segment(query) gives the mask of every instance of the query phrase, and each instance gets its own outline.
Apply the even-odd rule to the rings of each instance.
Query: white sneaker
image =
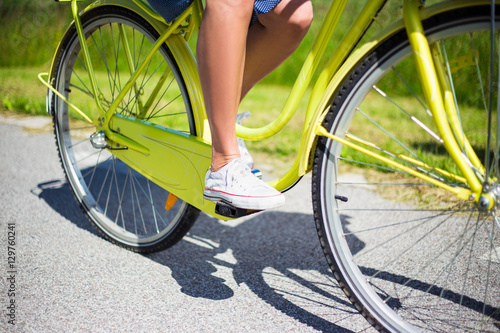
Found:
[[[285,204],[285,196],[281,193],[269,185],[252,174],[251,170],[241,158],[232,161],[216,172],[207,171],[205,178],[204,198],[216,202],[223,202],[239,208],[257,210],[261,210],[279,207]]]
[[[252,170],[254,166],[254,162],[252,157],[249,152],[243,139],[239,138],[237,138],[238,147],[240,152],[240,156],[249,167]],[[242,121],[250,117],[251,113],[249,111],[245,111],[245,112],[238,114],[236,119],[236,123],[240,125]]]

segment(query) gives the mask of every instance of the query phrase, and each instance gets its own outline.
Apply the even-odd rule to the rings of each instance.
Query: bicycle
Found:
[[[359,43],[363,35],[387,1],[368,1],[313,85],[305,117],[299,153],[287,173],[270,184],[284,192],[308,173],[312,173],[313,212],[320,243],[335,278],[358,311],[379,331],[403,332],[426,330],[494,330],[500,326],[500,231],[500,224],[496,212],[499,200],[499,140],[498,61],[499,4],[468,0],[446,1],[430,6],[416,0],[403,0],[403,18],[389,25],[367,42]],[[74,19],[58,46],[49,72],[38,76],[47,87],[47,112],[53,116],[56,141],[68,183],[88,217],[107,239],[128,249],[143,253],[162,250],[176,244],[189,230],[200,212],[226,220],[253,213],[202,199],[203,176],[210,164],[210,137],[194,57],[187,42],[199,26],[203,11],[202,0],[194,0],[187,10],[168,24],[142,0],[98,0],[79,12],[77,0],[59,0],[70,3]],[[281,114],[261,129],[236,126],[239,137],[259,141],[278,133],[292,117],[312,80],[347,2],[342,0],[333,2]],[[471,94],[464,82],[476,84]],[[358,199],[367,194],[371,200]]]

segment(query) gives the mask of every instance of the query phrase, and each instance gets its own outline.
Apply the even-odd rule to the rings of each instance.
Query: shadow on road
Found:
[[[181,288],[181,292],[195,298],[203,298],[216,301],[233,297],[236,291],[235,284],[245,285],[258,297],[276,309],[297,320],[318,330],[340,332],[349,331],[335,324],[357,313],[342,293],[328,268],[317,238],[313,218],[308,214],[274,211],[270,211],[248,217],[244,220],[223,223],[203,213],[185,238],[170,249],[144,256],[169,268],[173,277]],[[483,311],[497,321],[500,313],[493,306],[444,288],[413,278],[367,267],[360,267],[366,276],[372,276],[439,297],[443,299],[481,313]],[[80,228],[98,236],[97,231],[85,217],[75,200],[67,183],[60,180],[41,184],[32,192],[48,203],[53,209]],[[354,252],[362,250],[366,245],[352,234],[346,238]],[[402,306],[397,298],[390,298],[387,304],[396,309]],[[349,230],[349,216],[343,216],[344,229]],[[224,276],[220,273],[224,270],[229,270]],[[229,273],[234,279],[226,279]]]
[[[358,312],[343,298],[339,297],[341,293],[328,268],[317,238],[312,215],[270,211],[256,215],[240,224],[224,224],[215,219],[202,214],[186,237],[170,249],[145,256],[151,260],[166,266],[171,270],[172,276],[181,287],[181,292],[192,297],[209,299],[214,301],[227,299],[233,296],[235,292],[224,278],[218,276],[218,270],[229,269],[238,285],[244,284],[261,299],[283,313],[317,330],[328,332],[351,332],[328,320],[328,313],[336,311],[338,321],[340,310],[342,320]],[[75,200],[67,183],[62,181],[54,181],[40,184],[34,194],[48,203],[54,210],[79,227],[95,235],[100,235],[87,219]],[[319,311],[321,317],[308,309]]]
[[[37,188],[32,190],[32,193],[47,202],[48,205],[62,216],[73,223],[80,228],[102,238],[99,233],[86,217],[82,209],[76,200],[67,182],[62,180],[56,180],[38,184]]]

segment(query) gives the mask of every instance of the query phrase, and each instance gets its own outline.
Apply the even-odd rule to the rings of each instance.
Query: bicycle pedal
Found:
[[[216,205],[215,209],[215,213],[222,216],[232,218],[238,218],[259,212],[262,210],[253,210],[238,208],[225,203],[217,202]]]
[[[252,172],[254,175],[260,179],[262,179],[263,174],[262,173],[261,171],[257,169],[253,169]]]

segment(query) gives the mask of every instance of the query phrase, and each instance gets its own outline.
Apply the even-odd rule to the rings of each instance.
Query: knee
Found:
[[[303,1],[301,4],[289,17],[285,16],[291,33],[295,33],[302,38],[307,32],[312,22],[313,18],[313,9],[311,1]]]
[[[261,22],[266,28],[273,29],[283,37],[287,36],[290,38],[297,39],[299,42],[305,36],[311,24],[313,17],[313,8],[310,0],[282,0],[275,9],[268,13],[263,15]]]
[[[205,11],[210,11],[216,13],[216,15],[223,19],[225,15],[238,18],[251,17],[253,9],[254,0],[206,0],[206,7]]]

